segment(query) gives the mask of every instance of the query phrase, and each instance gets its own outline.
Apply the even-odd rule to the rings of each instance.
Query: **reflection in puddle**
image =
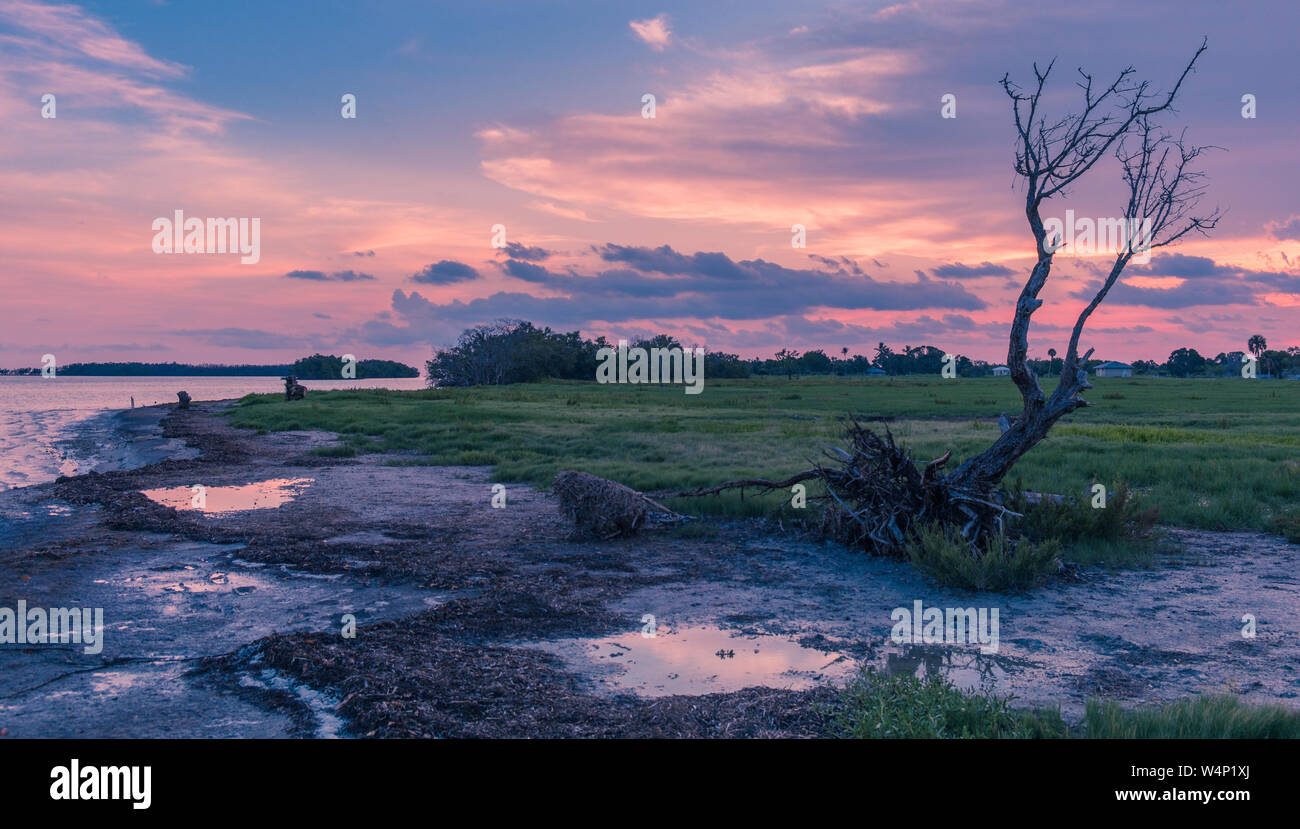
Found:
[[[165,686],[160,684],[160,680],[178,678],[183,671],[183,666],[172,660],[158,660],[148,663],[156,668],[152,670],[131,670],[115,669],[93,672],[90,677],[90,688],[97,695],[115,696],[143,687],[158,689]]]
[[[792,639],[771,635],[745,635],[708,626],[682,626],[674,628],[660,627],[653,637],[643,637],[638,631],[614,638],[567,640],[541,644],[583,674],[596,668],[596,681],[611,691],[631,691],[644,696],[728,692],[756,686],[802,690],[831,680],[842,681],[855,673],[856,663],[844,655],[805,648]]]
[[[233,594],[246,595],[267,586],[267,582],[251,575],[235,572],[215,572],[204,574],[192,568],[180,568],[172,570],[140,572],[129,575],[119,583],[123,586],[142,590],[147,596],[163,599],[162,603],[155,606],[157,612],[163,616],[171,617],[184,615],[192,611],[189,598],[200,594],[218,595]]]
[[[884,672],[891,675],[911,674],[920,678],[936,675],[945,676],[956,687],[966,691],[976,691],[995,687],[1007,675],[1011,660],[997,655],[984,655],[975,650],[938,646],[914,645],[904,645],[901,653],[887,653]]]
[[[180,510],[199,510],[207,514],[276,508],[294,499],[315,481],[310,478],[279,478],[239,486],[217,487],[206,487],[201,491],[189,486],[143,490],[142,494],[160,504]]]

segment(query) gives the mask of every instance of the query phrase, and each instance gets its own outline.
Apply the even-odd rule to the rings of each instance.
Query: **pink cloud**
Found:
[[[77,56],[158,77],[178,77],[186,74],[185,66],[148,56],[139,45],[124,39],[110,26],[88,15],[79,7],[72,5],[51,5],[25,0],[0,0],[0,18],[27,31],[32,39],[22,45],[35,46],[37,41],[60,57]]]
[[[669,44],[672,34],[665,14],[661,14],[653,18],[642,20],[633,20],[629,22],[629,26],[638,37],[656,51],[663,51]]]

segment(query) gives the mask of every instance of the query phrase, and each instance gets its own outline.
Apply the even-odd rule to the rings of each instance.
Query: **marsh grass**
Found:
[[[1271,524],[1271,529],[1278,534],[1284,536],[1290,543],[1300,543],[1300,511],[1292,510],[1273,516]]]
[[[1222,694],[1201,696],[1176,701],[1165,706],[1127,709],[1112,701],[1088,700],[1082,732],[1090,738],[1121,739],[1300,739],[1300,713],[1278,705],[1255,705],[1244,703],[1238,696]]]
[[[1160,513],[1159,507],[1147,508],[1123,480],[1106,485],[1107,493],[1104,507],[1094,507],[1092,497],[1067,497],[1060,503],[1046,501],[1032,507],[1026,503],[1023,486],[1017,481],[1010,507],[1025,516],[1014,523],[1014,532],[1038,543],[1055,542],[1066,551],[1068,560],[1079,565],[1121,567],[1149,566],[1162,540],[1162,533],[1154,528]]]
[[[938,674],[927,675],[923,680],[905,673],[891,675],[867,669],[858,678],[848,684],[842,693],[839,709],[831,724],[832,733],[836,736],[859,739],[954,739],[1025,738],[1039,736],[1034,725],[1019,718],[1007,699],[988,694],[965,693]]]
[[[703,394],[686,396],[680,387],[615,386],[571,382],[399,392],[380,390],[313,391],[305,400],[286,403],[280,395],[249,395],[229,413],[233,425],[272,431],[301,428],[335,431],[358,452],[393,452],[402,463],[494,466],[494,480],[547,486],[560,469],[577,468],[644,491],[701,487],[740,477],[785,477],[808,466],[826,444],[839,444],[846,413],[866,419],[892,418],[886,425],[923,461],[954,450],[950,468],[996,439],[998,413],[1019,410],[1019,396],[1008,378],[957,379],[907,378],[761,378],[708,381]],[[1163,524],[1206,529],[1274,529],[1274,517],[1300,500],[1300,382],[1220,379],[1095,378],[1099,405],[1073,413],[1021,460],[1014,471],[1029,489],[1085,498],[1093,481],[1124,480],[1145,505],[1159,506]],[[721,516],[794,516],[787,493],[750,493],[674,502],[673,508]]]
[[[1113,701],[1087,700],[1083,721],[1071,729],[1056,708],[1018,709],[1011,706],[1013,698],[998,696],[988,690],[962,691],[940,674],[929,674],[922,680],[911,674],[890,675],[866,667],[861,674],[845,686],[830,722],[831,736],[854,738],[986,738],[1011,739],[1083,738],[1094,739],[1290,739],[1300,737],[1300,713],[1278,705],[1252,705],[1231,694],[1210,694],[1182,699],[1165,705],[1127,708]]]
[[[1029,589],[1045,581],[1061,567],[1061,543],[1053,537],[1036,543],[1025,537],[1013,541],[1004,534],[989,538],[981,554],[974,557],[957,529],[939,524],[928,524],[919,528],[916,539],[907,546],[908,558],[917,569],[947,586],[978,591],[1008,591]]]

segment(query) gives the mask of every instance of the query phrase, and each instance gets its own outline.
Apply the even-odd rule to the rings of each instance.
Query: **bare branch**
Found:
[[[1105,299],[1139,249],[1143,253],[1175,243],[1191,232],[1204,233],[1215,227],[1222,214],[1218,209],[1201,216],[1195,212],[1203,192],[1202,173],[1189,166],[1210,147],[1192,147],[1159,131],[1154,116],[1172,109],[1183,84],[1208,46],[1204,39],[1167,93],[1156,93],[1148,81],[1136,81],[1133,66],[1122,69],[1104,89],[1082,68],[1075,84],[1082,94],[1082,110],[1050,122],[1042,113],[1043,95],[1055,62],[1042,71],[1035,63],[1033,91],[1022,89],[1005,74],[1000,83],[1011,102],[1017,140],[1014,169],[1026,183],[1025,214],[1035,243],[1036,261],[1017,300],[1009,336],[1007,366],[1024,402],[1021,416],[1004,422],[1001,436],[984,452],[965,461],[949,478],[957,484],[978,490],[994,487],[1024,453],[1038,443],[1061,416],[1091,403],[1078,395],[1089,388],[1085,367],[1092,350],[1080,357],[1077,350],[1088,318]],[[1033,314],[1043,303],[1038,297],[1049,278],[1058,239],[1047,240],[1047,229],[1040,211],[1044,201],[1063,194],[1112,150],[1121,164],[1129,195],[1124,212],[1125,239],[1108,274],[1091,301],[1079,314],[1070,338],[1059,383],[1048,401],[1028,361],[1028,332]]]

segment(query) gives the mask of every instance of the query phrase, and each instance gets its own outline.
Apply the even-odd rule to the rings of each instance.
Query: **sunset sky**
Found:
[[[755,357],[786,347],[872,353],[876,343],[931,345],[987,361],[1003,361],[1013,302],[1034,259],[1021,186],[1012,170],[1015,132],[1000,77],[1031,83],[1033,63],[1057,59],[1049,103],[1059,115],[1078,110],[1077,66],[1106,82],[1127,65],[1166,90],[1206,35],[1210,43],[1166,127],[1223,149],[1206,155],[1207,201],[1228,211],[1218,228],[1136,265],[1094,318],[1084,344],[1106,359],[1162,358],[1185,344],[1207,355],[1241,348],[1260,332],[1274,348],[1300,344],[1300,207],[1296,152],[1300,131],[1300,58],[1294,45],[1300,14],[1295,2],[1000,2],[558,2],[101,2],[67,5],[0,0],[0,367],[36,366],[47,351],[61,362],[116,360],[275,363],[318,351],[419,363],[470,325],[508,317],[615,339],[668,331],[689,344]],[[181,209],[188,217],[260,217],[261,261],[241,265],[238,255],[154,254],[152,221]],[[1030,334],[1031,356],[1064,348],[1073,319],[1111,257],[1061,253]],[[1044,215],[1119,216],[1124,190],[1114,165],[1098,167],[1075,193],[1045,205]],[[956,95],[957,118],[941,118],[941,96]],[[344,93],[356,95],[356,119],[340,117]],[[791,247],[793,224],[807,226],[807,248]],[[57,118],[41,117],[44,94],[56,95]],[[1256,96],[1258,118],[1242,118],[1244,94]],[[505,225],[508,249],[491,247],[495,224]],[[641,117],[644,94],[656,95],[656,118]]]

